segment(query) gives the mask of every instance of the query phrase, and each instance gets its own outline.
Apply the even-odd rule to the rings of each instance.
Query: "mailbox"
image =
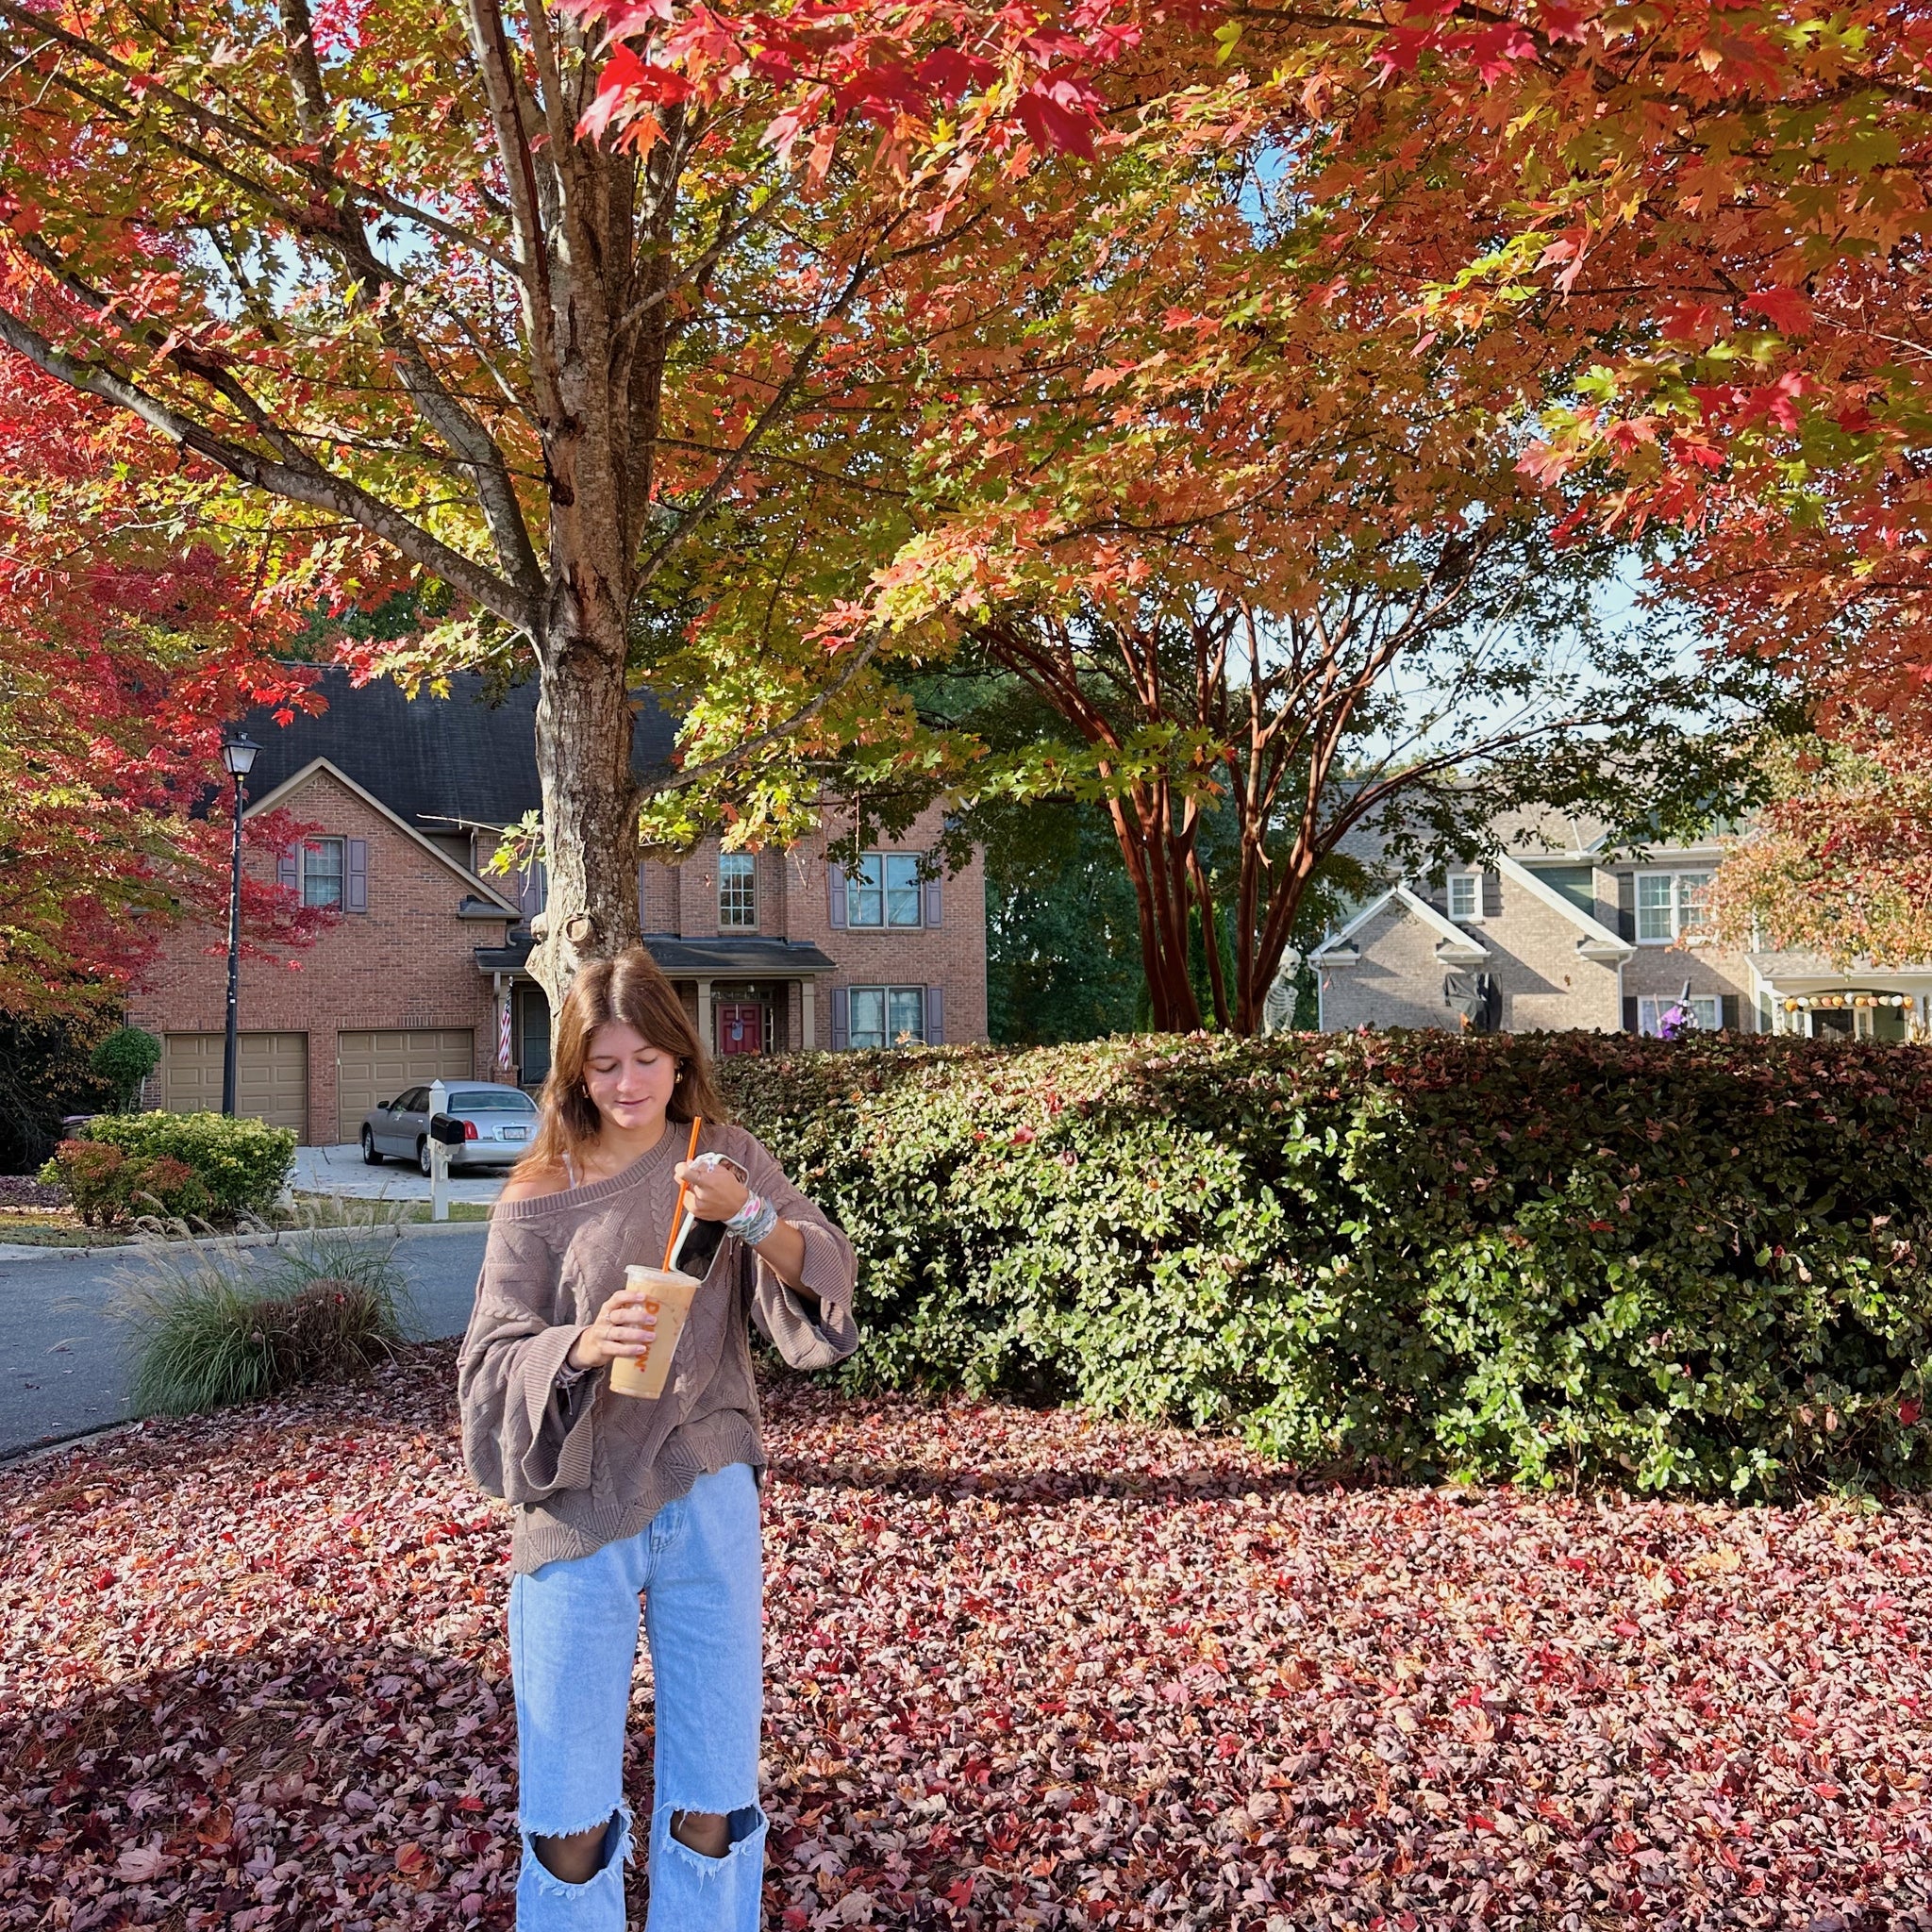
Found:
[[[463,1121],[441,1113],[431,1116],[428,1125],[429,1138],[444,1146],[460,1148],[466,1141],[466,1127]]]

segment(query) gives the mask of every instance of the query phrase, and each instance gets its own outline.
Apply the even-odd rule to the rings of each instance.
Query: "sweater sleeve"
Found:
[[[817,1308],[785,1284],[760,1255],[747,1251],[753,1267],[752,1317],[757,1327],[792,1368],[809,1371],[832,1366],[856,1351],[859,1338],[853,1312],[858,1263],[849,1241],[816,1206],[793,1187],[766,1148],[748,1135],[744,1159],[752,1189],[772,1204],[782,1222],[795,1227],[806,1243],[801,1277],[807,1295],[817,1298]]]
[[[590,1488],[594,1403],[585,1398],[588,1391],[558,1389],[558,1373],[582,1326],[554,1322],[559,1259],[538,1229],[527,1223],[492,1220],[472,1314],[458,1361],[458,1388],[465,1463],[482,1491],[514,1504],[535,1503],[558,1491]]]

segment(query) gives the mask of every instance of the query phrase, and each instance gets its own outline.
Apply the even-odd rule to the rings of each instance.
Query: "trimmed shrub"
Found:
[[[142,1029],[124,1025],[108,1034],[94,1048],[90,1058],[91,1070],[109,1088],[124,1109],[134,1107],[142,1085],[160,1063],[163,1052],[162,1041]]]
[[[239,1251],[229,1242],[212,1242],[180,1254],[158,1250],[147,1274],[129,1280],[116,1309],[134,1330],[133,1407],[138,1415],[200,1412],[261,1397],[295,1386],[341,1378],[392,1354],[404,1339],[401,1279],[393,1260],[393,1234],[387,1243],[324,1232],[274,1251]]]
[[[1109,1041],[1022,1053],[970,1049],[736,1061],[725,1074],[740,1117],[845,1225],[861,1256],[860,1315],[869,1341],[846,1373],[873,1384],[958,1386],[1241,1429],[1257,1443],[1306,1464],[1336,1459],[1438,1477],[1628,1481],[1646,1489],[1766,1496],[1815,1479],[1925,1484],[1932,1454],[1921,1410],[1932,1323],[1932,1052],[1707,1034],[1672,1042],[1591,1033],[1470,1038],[1432,1033]]]
[[[207,1191],[209,1212],[224,1217],[266,1213],[279,1196],[292,1171],[296,1137],[291,1130],[268,1126],[262,1122],[210,1113],[182,1114],[152,1111],[97,1118],[88,1124],[86,1141],[117,1146],[131,1158],[168,1158],[190,1167]]]
[[[70,1139],[59,1143],[43,1175],[56,1179],[84,1224],[107,1228],[145,1215],[178,1220],[203,1219],[211,1211],[208,1191],[189,1165],[169,1156],[130,1158],[120,1147],[104,1142]]]

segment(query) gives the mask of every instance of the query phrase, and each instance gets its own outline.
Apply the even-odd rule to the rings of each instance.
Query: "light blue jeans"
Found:
[[[638,1534],[582,1558],[555,1561],[512,1580],[508,1625],[519,1741],[520,1821],[525,1844],[516,1897],[517,1932],[625,1932],[624,1866],[630,1861],[632,1812],[622,1802],[622,1756],[639,1632],[641,1592],[657,1691],[653,1812],[650,1834],[648,1932],[758,1932],[767,1823],[757,1802],[762,1686],[762,1589],[758,1492],[751,1468],[739,1463],[700,1478],[687,1495],[668,1505]],[[575,1835],[609,1821],[599,1870],[584,1884],[565,1884],[539,1863],[530,1840]],[[726,1816],[731,1846],[723,1858],[706,1857],[671,1837],[672,1815],[685,1810]]]

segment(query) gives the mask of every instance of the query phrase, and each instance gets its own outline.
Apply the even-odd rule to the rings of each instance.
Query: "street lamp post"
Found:
[[[228,922],[227,979],[223,1095],[223,1114],[232,1117],[237,1112],[239,966],[242,863],[243,781],[251,769],[259,748],[242,735],[223,741],[222,763],[234,781],[231,887]]]

